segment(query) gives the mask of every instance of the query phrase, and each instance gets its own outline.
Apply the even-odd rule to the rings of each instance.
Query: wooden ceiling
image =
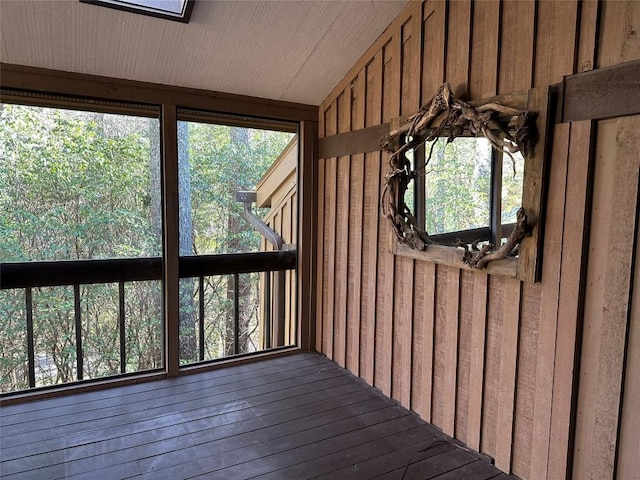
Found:
[[[234,1],[196,0],[189,25],[82,3],[76,0],[0,0],[1,62],[203,89],[316,105],[320,104],[353,65],[406,4],[407,0],[379,1]]]

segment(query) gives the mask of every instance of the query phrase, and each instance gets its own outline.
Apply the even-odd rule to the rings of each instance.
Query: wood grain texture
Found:
[[[485,375],[481,445],[482,451],[494,457],[497,466],[504,471],[510,471],[516,382],[516,364],[519,339],[521,283],[515,279],[491,276],[489,280],[489,302],[487,314]]]
[[[589,121],[556,126],[552,142],[542,282],[532,286],[497,274],[442,267],[415,257],[403,258],[389,254],[389,230],[378,209],[387,160],[377,152],[348,158],[353,152],[341,151],[318,161],[316,316],[316,348],[471,446],[494,456],[499,467],[525,478],[564,478],[573,463],[576,478],[606,478],[637,473],[637,362],[637,273],[636,244],[638,175],[637,120],[626,119],[600,123],[595,171],[590,162],[594,131]],[[206,98],[205,107],[305,121],[319,113],[320,137],[383,125],[396,115],[412,113],[445,80],[474,97],[520,91],[557,82],[575,71],[615,65],[640,58],[639,28],[640,4],[635,1],[446,1],[411,2],[355,65],[317,112],[315,108],[224,96]],[[73,87],[90,96],[106,89],[85,79],[61,87],[64,78],[45,74],[55,88],[66,91]],[[575,451],[571,451],[577,367],[581,367]],[[274,452],[282,467],[300,473],[291,453]],[[339,445],[355,455],[365,455],[355,434]],[[617,116],[623,108],[608,100],[607,90],[599,87],[594,94],[615,110],[606,115]],[[276,476],[258,457],[246,460],[260,474]],[[172,97],[201,108],[197,95],[184,91]],[[583,310],[585,328],[580,361],[576,361]],[[119,85],[114,94],[130,96],[135,88]],[[311,452],[298,442],[291,450],[307,456]],[[20,80],[24,89],[36,84],[28,74]],[[144,99],[157,99],[166,93],[148,90]],[[595,203],[590,204],[592,176],[595,180]],[[293,216],[292,205],[279,219]],[[383,434],[377,427],[366,432]],[[587,243],[591,252],[585,264]]]
[[[422,284],[424,288],[416,289],[414,300],[414,325],[413,336],[411,405],[413,410],[422,418],[431,422],[432,385],[434,340],[436,267],[434,263],[428,262],[417,262],[414,274],[415,276],[414,284]]]
[[[375,347],[375,368],[374,385],[387,395],[391,396],[393,345],[394,306],[394,296],[395,260],[389,249],[389,243],[393,234],[388,225],[388,220],[380,216],[379,221],[378,246],[378,278],[376,330]],[[401,39],[395,34],[383,49],[382,96],[382,121],[389,121],[393,117],[398,115],[400,95],[399,89],[401,77],[400,64]],[[382,154],[382,163],[380,185],[384,183],[387,166],[387,154]]]
[[[360,361],[361,304],[362,284],[362,266],[364,190],[365,162],[364,153],[351,156],[350,170],[351,184],[349,188],[349,216],[348,249],[349,255],[347,281],[347,339],[346,366],[354,375],[359,375]],[[352,96],[352,128],[363,128],[365,123],[365,103],[366,71],[362,70],[351,86]]]
[[[516,299],[520,298],[522,285],[520,281],[510,278],[505,278],[504,291],[506,301],[503,305],[502,322],[502,348],[499,372],[500,377],[499,382],[500,387],[497,396],[498,406],[496,431],[497,430],[495,461],[497,467],[506,472],[511,472],[511,460],[513,440],[513,430],[515,402],[516,378],[516,371],[520,318],[520,302]]]
[[[585,72],[594,69],[596,65],[597,51],[597,30],[601,0],[584,0],[579,3],[580,23],[578,34],[578,42],[575,67],[573,71],[580,72]]]
[[[423,42],[422,75],[422,94],[421,105],[430,99],[436,94],[438,88],[445,79],[445,56],[447,40],[447,30],[446,28],[448,3],[440,1],[429,1],[424,4],[423,21],[423,32],[424,38]]]
[[[401,27],[399,34],[402,40],[401,51],[402,60],[401,87],[401,96],[399,108],[399,115],[408,115],[412,114],[420,108],[421,79],[420,76],[421,70],[422,30],[421,26],[422,10],[422,5],[418,2],[412,2],[413,11],[410,17]]]
[[[501,469],[528,478],[562,478],[571,459],[570,446],[576,370],[575,352],[580,338],[583,259],[587,240],[592,170],[589,162],[592,130],[588,123],[556,126],[549,136],[548,159],[544,144],[539,159],[550,170],[535,179],[539,197],[548,191],[547,219],[537,227],[545,246],[542,257],[541,283],[533,284],[503,277],[501,273],[518,269],[514,264],[496,265],[487,273],[437,265],[392,243],[396,256],[388,255],[389,232],[376,209],[387,164],[383,155],[365,154],[362,231],[360,319],[360,375],[397,399],[423,417],[494,458]],[[412,18],[419,2],[411,3],[359,63],[360,69],[344,81],[353,82],[364,67],[367,79],[365,128],[389,122],[395,112],[403,114],[414,112],[415,71],[420,72],[419,105],[431,97],[445,79],[475,98],[526,91],[536,85],[545,87],[580,69],[589,59],[611,57],[611,64],[620,63],[620,51],[633,52],[634,35],[623,38],[619,32],[635,21],[626,13],[633,2],[549,2],[522,1],[450,2],[427,0],[422,3],[422,28],[415,29]],[[415,33],[420,35],[419,61],[409,58],[415,50],[406,48]],[[371,95],[370,88],[380,92],[380,96]],[[349,226],[357,213],[349,214]],[[614,60],[610,48],[618,49]],[[358,196],[350,192],[350,202]]]
[[[416,9],[420,9],[419,1],[415,2],[409,2],[404,8],[389,25],[386,29],[378,38],[367,50],[354,65],[323,102],[320,107],[323,109],[336,99],[351,81],[362,69],[366,67],[377,54],[383,50],[389,41],[402,25],[405,24],[408,18],[415,14]]]
[[[507,258],[493,261],[484,268],[482,272],[478,272],[471,267],[461,264],[461,251],[446,246],[436,245],[432,245],[428,251],[418,251],[408,246],[399,243],[392,246],[396,255],[412,258],[416,260],[427,261],[445,265],[453,266],[460,270],[475,271],[483,275],[492,274],[515,277],[517,274],[518,264],[517,259],[511,258]]]
[[[316,241],[316,283],[315,326],[315,350],[318,352],[324,352],[324,335],[323,331],[324,327],[325,300],[324,293],[324,280],[326,273],[324,269],[325,259],[324,252],[325,238],[324,240],[325,228],[325,213],[324,209],[326,193],[325,182],[325,173],[326,163],[324,159],[318,159],[317,166],[318,190],[316,195],[317,203],[317,231],[318,233]],[[320,131],[324,134],[323,127]]]
[[[440,428],[444,430],[445,414],[445,409],[450,407],[444,404],[445,390],[445,349],[449,346],[445,344],[446,320],[447,290],[448,286],[447,281],[447,267],[442,265],[436,265],[435,272],[435,296],[433,346],[432,401],[431,422]],[[449,428],[454,427],[449,424]]]
[[[499,276],[489,276],[488,281],[488,296],[485,349],[484,392],[483,390],[482,413],[481,451],[495,458],[497,430],[498,402],[498,397],[500,389],[500,362],[502,319],[503,304],[511,299],[505,299],[504,284],[506,278]]]
[[[500,55],[500,71],[498,77],[498,94],[505,94],[530,89],[533,83],[534,43],[536,24],[536,2],[532,0],[504,0],[502,5]]]
[[[562,120],[566,122],[585,120],[596,120],[628,115],[635,115],[640,113],[640,66],[640,61],[635,61],[591,71],[584,74],[566,77],[564,84],[564,96]]]
[[[433,387],[432,412],[432,422],[446,432],[453,434],[455,427],[455,409],[456,403],[458,324],[459,319],[458,315],[460,288],[460,271],[453,267],[437,265],[436,299],[434,344]]]
[[[458,439],[467,445],[468,441],[468,435],[469,431],[468,424],[469,400],[470,369],[471,357],[471,337],[473,317],[473,284],[474,282],[473,273],[464,271],[460,275],[459,317],[457,367],[456,401],[455,414],[455,434]]]
[[[640,4],[634,0],[621,1],[603,0],[601,6],[600,29],[599,43],[597,55],[597,64],[599,68],[615,65],[624,62],[640,59],[640,39],[637,33],[640,29]]]
[[[320,139],[319,146],[319,158],[325,158],[377,151],[380,149],[379,144],[380,137],[389,132],[389,124],[383,124],[365,128],[357,129],[351,132]]]
[[[472,2],[456,1],[449,3],[448,9],[447,32],[447,52],[445,70],[445,78],[451,85],[454,95],[458,97],[465,97],[468,92],[469,66],[470,56]]]
[[[624,392],[619,423],[620,427],[618,442],[617,478],[635,480],[640,479],[640,415],[637,414],[640,410],[640,281],[640,244],[636,235],[636,242],[634,255],[633,290],[631,296],[631,301],[628,334],[626,344],[626,367],[624,381]]]
[[[565,198],[569,126],[555,128],[553,149],[551,155],[550,181],[547,208],[545,219],[545,258],[542,284],[537,285],[523,284],[521,329],[518,365],[517,400],[514,433],[513,473],[526,478],[544,478],[546,474],[551,408],[558,300],[558,289],[562,247],[562,234]]]
[[[447,267],[447,283],[448,287],[447,292],[445,339],[446,346],[444,359],[445,365],[444,392],[444,407],[443,430],[448,432],[453,436],[455,432],[455,413],[457,381],[458,341],[459,326],[460,282],[460,270],[451,267]]]
[[[479,449],[481,435],[483,386],[484,378],[488,277],[484,272],[466,272],[462,274],[462,284],[460,296],[460,326],[458,388],[458,400],[456,426],[456,436],[472,448]],[[469,98],[474,99],[491,97],[497,94],[499,69],[499,49],[501,33],[501,24],[502,2],[477,2],[473,4],[471,38],[469,84]]]
[[[456,402],[458,374],[458,342],[460,299],[460,272],[458,268],[439,265],[438,270],[436,293],[437,302],[435,322],[433,404],[433,422],[450,435],[454,435],[456,427]],[[470,2],[451,2],[448,6],[446,22],[447,47],[444,59],[445,78],[451,85],[455,95],[466,96],[469,77],[469,56],[471,37],[472,6]]]
[[[360,370],[362,378],[370,384],[374,384],[376,317],[378,275],[372,273],[377,271],[378,253],[379,196],[381,173],[381,157],[380,152],[365,154],[365,185],[363,201],[363,234],[362,267],[363,282],[361,304],[361,312]],[[365,119],[366,127],[381,121],[381,111],[379,107],[382,97],[382,53],[378,52],[366,69],[366,92]]]
[[[456,437],[472,448],[479,449],[482,417],[482,405],[485,347],[485,337],[487,302],[487,275],[477,272],[461,271],[460,290],[458,348],[458,361],[456,407],[456,422],[455,427]]]
[[[496,95],[497,91],[499,64],[498,48],[500,41],[501,2],[497,1],[474,3],[473,12],[472,38],[470,54],[470,68],[468,94],[470,99],[481,99]]]
[[[392,364],[392,397],[409,409],[411,405],[412,342],[413,330],[414,262],[409,258],[395,257],[396,280],[395,284],[394,299],[393,355]],[[401,115],[419,108],[420,84],[420,52],[421,40],[420,35],[421,9],[417,8],[416,12],[401,26],[400,30],[396,35],[401,39],[400,56],[402,64],[400,81],[401,99],[399,106]],[[421,7],[416,2],[415,7]]]
[[[532,440],[531,431],[535,385],[535,366],[537,351],[538,324],[540,320],[540,287],[526,282],[518,293],[515,285],[504,284],[505,289],[510,288],[510,294],[505,290],[503,300],[509,298],[508,303],[515,307],[515,302],[521,303],[519,327],[503,317],[501,321],[511,325],[511,330],[503,329],[503,335],[518,333],[515,341],[503,341],[503,345],[516,344],[518,357],[514,357],[513,346],[506,347],[501,353],[500,386],[505,378],[511,383],[511,369],[517,364],[514,392],[506,393],[510,389],[505,387],[497,414],[500,430],[487,432],[496,436],[487,440],[496,442],[494,449],[496,462],[505,471],[521,472],[528,471],[530,450]],[[537,56],[541,54],[537,49],[536,40],[539,36],[540,22],[538,15],[539,3],[503,1],[502,10],[502,31],[498,93],[505,93],[532,88],[536,63],[541,61]],[[543,189],[536,192],[530,191],[528,200],[523,199],[523,204],[528,201],[535,205]],[[538,162],[544,161],[544,153],[536,145]],[[536,265],[528,264],[529,275],[535,276]],[[523,260],[536,257],[526,250]],[[507,422],[510,418],[514,424],[509,432]],[[494,298],[490,297],[490,308]],[[517,387],[517,398],[514,393]],[[536,182],[537,188],[542,186]],[[524,276],[521,269],[519,275]]]
[[[634,238],[638,196],[638,173],[640,166],[640,116],[600,122],[596,150],[592,221],[599,228],[591,230],[586,284],[585,307],[573,471],[574,478],[613,478],[616,452],[626,339],[628,324]],[[615,192],[627,192],[621,196]]]
[[[488,276],[475,274],[473,281],[473,306],[471,332],[469,378],[469,403],[467,417],[467,443],[472,449],[480,450],[480,441],[482,418],[482,410],[485,356],[485,342],[487,311]]]
[[[498,470],[477,455],[455,445],[451,439],[320,355],[299,353],[294,355],[159,381],[3,408],[3,478],[64,478],[75,476],[90,478],[219,478],[308,479],[320,476],[327,478],[368,479],[386,472],[408,466],[427,475],[460,469],[459,476],[472,479],[486,479],[499,474]]]
[[[574,65],[574,52],[576,40],[576,25],[578,4],[577,0],[569,0],[560,2],[548,1],[539,2],[537,13],[534,80],[533,86],[545,86],[562,81],[563,76],[573,73]]]
[[[412,260],[397,258],[395,267],[396,277],[395,287],[396,287],[394,307],[393,341],[392,374],[392,387],[391,396],[403,405],[409,407],[411,403],[412,341],[413,331],[413,313],[414,269]]]
[[[560,125],[555,127],[553,147],[549,172],[549,190],[545,221],[545,258],[542,275],[544,281],[541,296],[540,319],[538,323],[537,348],[533,404],[532,431],[529,435],[532,439],[531,450],[530,470],[528,478],[546,478],[548,461],[553,385],[553,375],[555,362],[559,293],[558,287],[561,275],[561,258],[563,247],[563,225],[565,213],[565,199],[566,193],[570,129],[568,125]]]
[[[525,181],[522,191],[522,206],[527,213],[529,222],[532,226],[530,235],[523,239],[519,247],[518,278],[529,283],[540,280],[541,259],[544,227],[544,211],[548,164],[547,156],[550,143],[548,137],[551,131],[548,124],[549,118],[550,93],[548,87],[540,87],[529,91],[528,108],[538,112],[536,119],[536,128],[538,132],[538,138],[535,146],[528,156],[524,168]]]
[[[574,247],[563,249],[559,290],[558,314],[549,447],[548,478],[560,478],[566,476],[569,465],[570,445],[569,441],[572,430],[572,409],[577,379],[574,374],[576,366],[576,357],[579,353],[578,343],[582,309],[581,304],[583,285],[582,279],[586,268],[586,248],[588,225],[585,220],[589,215],[591,198],[592,158],[592,139],[594,130],[591,122],[585,121],[571,124],[563,235],[563,245]]]
[[[335,271],[335,298],[333,319],[334,325],[334,360],[341,366],[346,366],[347,318],[347,299],[348,249],[349,196],[350,186],[350,156],[337,157],[336,225],[334,233],[336,246],[335,255],[335,261],[338,266]],[[343,133],[351,129],[351,90],[350,85],[337,100],[338,115],[337,132]]]
[[[637,178],[640,143],[638,133],[638,116],[598,123],[592,215],[592,225],[615,225],[616,235],[605,236],[606,246],[591,233],[590,237],[586,290],[585,311],[578,396],[573,468],[573,478],[612,478],[615,474],[620,478],[637,476],[638,448],[637,438],[629,443],[629,430],[634,421],[626,416],[624,403],[628,397],[620,398],[621,390],[634,389],[637,385],[627,375],[623,376],[625,356],[633,355],[634,348],[628,336],[633,333],[634,293],[628,291],[630,284],[633,247],[629,246],[633,224],[637,225]],[[636,33],[640,20],[640,5],[636,2],[602,2],[597,66],[604,67],[640,58],[640,44]],[[607,187],[615,191],[626,191],[624,198],[606,191]],[[603,158],[607,154],[616,159],[614,163],[605,164]],[[595,449],[597,442],[606,448]],[[616,248],[616,242],[625,244]]]
[[[323,255],[324,263],[323,268],[324,272],[323,279],[323,294],[325,313],[323,317],[323,345],[322,352],[330,358],[333,358],[334,350],[334,316],[335,294],[335,252],[336,242],[335,238],[336,216],[337,160],[333,158],[325,160],[325,196],[324,231],[323,235],[324,243]],[[330,135],[337,132],[337,106],[335,101],[328,110],[324,113],[325,135]]]

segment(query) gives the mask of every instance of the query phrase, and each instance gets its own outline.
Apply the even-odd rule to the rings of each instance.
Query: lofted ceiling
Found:
[[[306,1],[294,0],[242,1],[196,0],[190,22],[185,24],[82,3],[77,0],[0,0],[0,62],[203,89],[318,105],[383,31],[404,6],[408,0],[331,1],[327,0]]]

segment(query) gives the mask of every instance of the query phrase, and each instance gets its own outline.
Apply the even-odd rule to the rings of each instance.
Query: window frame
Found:
[[[502,223],[502,198],[504,153],[491,148],[491,169],[489,181],[490,190],[489,209],[489,224],[485,226],[428,235],[430,239],[445,246],[454,246],[457,241],[469,244],[475,241],[488,241],[497,246],[501,240],[508,237],[515,227],[515,222],[507,223]],[[424,174],[415,179],[416,183],[414,194],[415,215],[422,228],[427,232],[426,223],[427,214],[426,203],[427,188]],[[420,164],[424,162],[425,150],[422,146],[414,152],[414,156]],[[468,138],[476,138],[472,134],[455,137],[459,139]]]
[[[278,274],[290,273],[297,281],[296,250],[298,233],[296,229],[293,233],[293,241],[279,250],[266,250],[233,252],[178,254],[180,281],[190,278],[205,277],[211,276],[206,271],[217,270],[216,275],[227,275],[232,278],[238,274],[260,273],[274,278],[268,282],[275,284],[269,288],[275,298],[277,288],[284,302],[285,295],[284,284],[277,285]],[[260,117],[218,113],[213,111],[176,106],[176,128],[180,122],[196,123],[203,125],[227,127],[234,127],[264,131],[289,133],[294,135],[296,144],[299,144],[299,128],[295,122]],[[285,311],[283,309],[281,323],[273,323],[266,331],[273,332],[273,341],[283,345],[272,345],[272,339],[265,340],[265,347],[253,352],[240,352],[238,346],[238,337],[235,338],[234,352],[229,355],[211,359],[204,358],[203,342],[200,342],[200,354],[198,360],[180,364],[181,370],[213,362],[225,361],[231,358],[260,355],[273,350],[296,348],[298,344],[297,334],[289,334],[289,341],[293,335],[296,339],[291,343],[287,343],[285,332],[286,326]],[[294,332],[298,331],[297,310],[294,305],[291,312],[290,325]],[[200,310],[198,322],[203,333],[204,305],[200,299]],[[289,292],[294,304],[297,297],[296,292]],[[236,326],[239,313],[236,301]],[[182,160],[179,152],[177,160],[179,165]],[[182,224],[179,217],[178,234]],[[297,166],[295,175],[297,188]],[[249,227],[259,233],[254,226]],[[276,311],[276,306],[269,307]],[[177,142],[179,150],[180,138]],[[278,335],[283,336],[277,341]],[[182,215],[182,207],[180,212],[178,216]],[[261,234],[261,241],[265,237]]]
[[[536,112],[537,141],[524,162],[522,205],[528,215],[528,223],[532,227],[531,234],[523,239],[519,246],[518,256],[492,261],[481,271],[492,274],[514,277],[530,283],[541,281],[541,271],[544,200],[544,187],[549,128],[550,88],[546,86],[522,92],[497,96],[467,103],[474,107],[495,102],[510,107]],[[428,245],[424,251],[419,251],[397,241],[395,235],[390,235],[390,250],[392,254],[417,260],[429,261],[466,270],[474,270],[462,262],[462,250],[453,246],[439,245]],[[502,195],[495,195],[502,183],[501,175],[496,175],[495,166],[501,162],[499,155],[493,155],[491,181],[491,209],[493,210]],[[453,238],[472,241],[475,229],[429,236],[435,241]],[[492,241],[494,241],[500,216],[491,211],[489,231]],[[416,216],[423,226],[425,223],[425,207],[416,199]],[[389,130],[394,131],[407,122],[407,116],[393,118]],[[416,184],[415,192],[424,191],[424,179]],[[424,156],[424,144],[417,151],[417,157]],[[484,231],[486,227],[479,229]]]
[[[163,282],[163,367],[160,371],[127,374],[94,380],[84,380],[58,385],[0,394],[0,404],[55,395],[103,388],[107,385],[118,385],[159,378],[164,378],[214,369],[226,364],[249,361],[244,355],[190,366],[179,366],[177,337],[178,307],[176,283],[186,265],[179,261],[177,250],[177,232],[174,226],[178,212],[175,192],[177,188],[177,150],[176,125],[178,109],[197,110],[235,117],[245,117],[251,124],[254,119],[272,119],[275,124],[287,124],[298,133],[298,165],[297,254],[285,253],[273,261],[278,264],[293,265],[299,275],[295,293],[296,329],[295,346],[278,348],[250,355],[251,360],[276,357],[296,351],[308,351],[312,346],[314,335],[314,324],[312,316],[315,300],[311,292],[315,291],[314,266],[315,244],[313,240],[317,216],[312,208],[316,180],[313,164],[317,149],[317,107],[301,104],[174,86],[146,83],[53,70],[0,63],[2,102],[115,113],[149,114],[149,109],[160,110],[161,178],[163,195],[162,216],[164,224],[162,262],[154,276],[161,275]],[[5,279],[3,273],[9,264],[0,263],[0,275]],[[247,257],[245,264],[254,267],[255,261]],[[142,108],[130,110],[133,103]],[[30,280],[21,277],[21,284]]]
[[[183,9],[181,13],[175,13],[171,11],[137,4],[134,0],[78,0],[82,3],[138,14],[158,18],[184,23],[189,23],[195,0],[184,0]]]

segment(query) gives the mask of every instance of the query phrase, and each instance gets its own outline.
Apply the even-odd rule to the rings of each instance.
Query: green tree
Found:
[[[150,256],[159,254],[159,243],[152,233],[149,186],[150,141],[148,123],[158,120],[15,105],[3,105],[0,114],[0,262]],[[38,383],[45,384],[72,381],[75,377],[76,348],[73,296],[71,287],[37,288],[33,293],[34,332]],[[82,286],[80,295],[83,326],[85,379],[119,372],[119,343],[117,339],[117,313],[118,298],[113,285]],[[11,339],[3,341],[2,381],[4,390],[18,388],[25,383],[10,379],[26,369],[25,315],[23,294],[3,291],[0,298],[0,328]],[[159,296],[145,296],[140,289],[128,302],[142,304],[151,312]],[[158,360],[160,343],[156,343],[144,354]],[[148,325],[159,325],[158,316],[145,318]]]
[[[189,151],[188,156],[191,167],[191,199],[194,254],[216,254],[258,251],[260,247],[260,236],[244,217],[242,204],[235,201],[235,192],[242,190],[253,190],[260,179],[292,139],[294,134],[219,125],[189,122]],[[233,354],[233,296],[234,292],[233,275],[205,278],[206,318],[205,346],[208,359]],[[258,275],[241,275],[239,280],[240,312],[240,352],[255,350],[259,300]]]
[[[445,138],[437,140],[432,157],[425,169],[426,201],[426,229],[431,234],[436,234],[464,230],[489,225],[491,161],[491,147],[484,139],[468,138],[458,138],[448,144]]]
[[[76,260],[161,255],[161,206],[159,122],[155,119],[5,104],[0,107],[0,262]],[[238,190],[251,190],[294,135],[290,134],[206,124],[179,122],[180,155],[180,255],[258,251],[261,238],[243,218],[241,206],[232,195]],[[33,288],[33,308],[37,385],[75,381],[77,354],[73,287]],[[120,299],[117,284],[80,285],[79,292],[82,326],[84,379],[120,373],[120,363],[118,316]],[[162,298],[160,282],[127,282],[124,287],[126,371],[140,371],[162,366]],[[25,291],[1,290],[0,295],[0,377],[4,391],[28,387]],[[232,276],[207,277],[205,291],[207,358],[216,358],[230,353],[229,312],[232,307],[228,293]],[[257,274],[241,275],[241,344],[244,351],[255,349],[259,298]],[[185,363],[196,359],[195,281],[184,279],[181,288],[181,357]]]

